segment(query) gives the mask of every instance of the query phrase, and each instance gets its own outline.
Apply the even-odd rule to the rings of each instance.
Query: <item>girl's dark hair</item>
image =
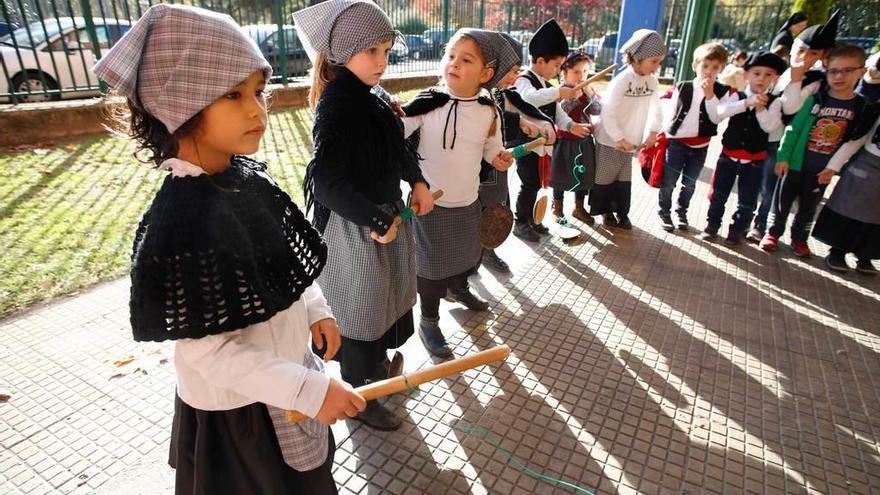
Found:
[[[111,123],[110,130],[117,134],[121,134],[133,138],[138,144],[133,156],[142,163],[152,163],[157,167],[167,159],[177,157],[179,150],[179,143],[180,139],[191,136],[197,128],[200,122],[201,112],[192,117],[182,125],[173,133],[169,133],[166,126],[160,121],[130,99],[126,99],[126,105],[119,104],[111,108]],[[145,158],[141,156],[145,151],[149,155]]]
[[[571,69],[579,63],[585,61],[592,64],[592,59],[584,52],[579,50],[570,53],[561,64],[560,69],[565,70]]]

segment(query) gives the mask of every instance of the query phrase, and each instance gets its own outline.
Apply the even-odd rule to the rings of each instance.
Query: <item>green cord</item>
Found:
[[[484,429],[477,427],[470,426],[463,420],[457,419],[450,421],[444,421],[442,418],[434,417],[432,419],[449,427],[467,434],[475,434],[484,440],[496,447],[496,449],[503,453],[513,465],[527,475],[545,482],[558,485],[572,489],[579,493],[590,495],[595,495],[594,493],[574,484],[564,480],[545,475],[531,468],[526,464],[515,457],[514,454],[502,446],[500,441],[492,437],[491,433]],[[411,391],[418,391],[409,381],[404,373],[402,376],[407,388]],[[462,427],[460,423],[466,424]],[[432,408],[430,412],[435,412]]]

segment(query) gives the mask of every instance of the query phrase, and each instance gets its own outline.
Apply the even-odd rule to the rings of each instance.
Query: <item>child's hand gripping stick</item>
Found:
[[[584,81],[576,85],[573,89],[580,92],[583,88],[592,83],[602,79],[609,73],[613,71],[617,68],[617,64],[612,64],[611,66],[607,67],[601,71],[590,77]]]
[[[400,217],[402,221],[406,221],[410,219],[418,213],[417,208],[408,207],[402,210],[398,216]],[[432,193],[432,197],[434,201],[438,200],[443,194],[443,190],[438,189]]]
[[[516,160],[527,155],[537,148],[546,144],[546,139],[542,136],[532,141],[517,146],[510,150]]]
[[[375,382],[359,387],[355,391],[367,401],[372,400],[411,389],[421,384],[452,376],[467,370],[506,359],[511,352],[508,346],[502,345],[462,357],[450,360],[440,364],[406,374]],[[288,410],[286,414],[287,422],[296,423],[308,418],[300,412]]]

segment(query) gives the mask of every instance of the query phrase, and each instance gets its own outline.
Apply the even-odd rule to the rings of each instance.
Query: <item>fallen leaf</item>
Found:
[[[130,363],[134,361],[135,357],[133,356],[129,356],[127,357],[113,362],[113,365],[117,367],[123,366]]]
[[[2,403],[6,402],[11,398],[11,394],[8,390],[4,388],[0,388],[0,403]]]
[[[154,349],[153,350],[134,356],[128,356],[112,362],[115,372],[111,374],[110,379],[120,378],[131,374],[140,373],[146,375],[152,370],[169,362],[169,358],[165,349]]]

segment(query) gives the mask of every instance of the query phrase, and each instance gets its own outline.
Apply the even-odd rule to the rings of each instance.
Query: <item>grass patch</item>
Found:
[[[112,279],[127,273],[135,226],[166,175],[131,158],[134,147],[130,140],[108,135],[100,135],[57,144],[46,148],[0,153],[0,244],[5,247],[0,263],[0,317],[7,316],[38,302],[71,293],[98,282]],[[299,108],[270,113],[268,129],[256,158],[268,162],[272,176],[299,204],[302,198],[301,186],[305,169],[311,154],[312,113],[307,109]],[[396,95],[403,101],[410,99],[417,91],[409,91]]]

